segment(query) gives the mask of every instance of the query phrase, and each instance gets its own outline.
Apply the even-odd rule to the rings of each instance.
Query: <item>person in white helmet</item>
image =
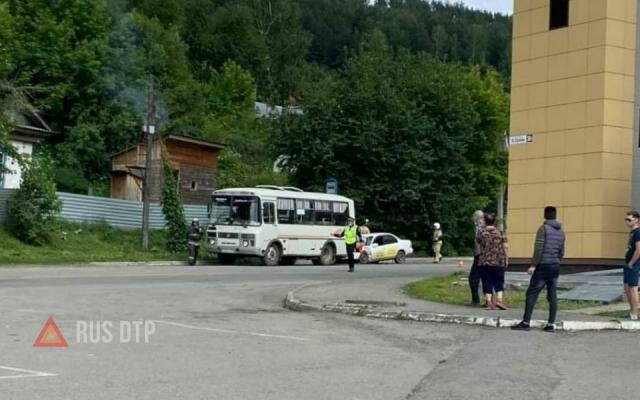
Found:
[[[434,255],[434,263],[438,263],[443,259],[441,252],[443,241],[443,233],[440,224],[437,222],[433,224],[434,230],[432,240],[432,247]]]

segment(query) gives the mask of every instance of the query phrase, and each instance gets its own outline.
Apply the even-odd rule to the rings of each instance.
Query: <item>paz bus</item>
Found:
[[[342,196],[322,193],[306,192],[297,188],[266,185],[260,185],[253,188],[228,188],[214,191],[209,204],[209,223],[207,229],[206,245],[209,252],[215,253],[222,264],[233,264],[238,257],[260,257],[264,265],[292,265],[300,258],[310,259],[315,265],[330,265],[341,259],[346,257],[346,247],[343,240],[332,235],[339,228],[345,226],[348,217],[355,218],[354,201]]]

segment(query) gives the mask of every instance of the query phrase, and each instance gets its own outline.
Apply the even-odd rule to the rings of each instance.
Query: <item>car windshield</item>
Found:
[[[217,225],[254,225],[252,226],[260,225],[259,213],[260,205],[259,198],[254,196],[219,196],[217,195],[212,197],[212,202],[210,220],[212,224]]]
[[[366,246],[370,246],[372,242],[373,238],[373,236],[367,236],[365,239],[365,244]]]

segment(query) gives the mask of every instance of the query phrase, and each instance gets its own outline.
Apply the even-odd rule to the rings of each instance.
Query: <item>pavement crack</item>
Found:
[[[403,399],[408,400],[417,399],[422,390],[426,385],[432,375],[436,372],[446,367],[449,360],[455,358],[462,350],[465,346],[464,344],[460,344],[453,352],[446,357],[442,359],[435,365],[426,373]]]

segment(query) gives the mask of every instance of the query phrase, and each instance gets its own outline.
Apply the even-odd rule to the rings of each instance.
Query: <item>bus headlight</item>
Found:
[[[243,240],[242,245],[243,243],[243,247],[248,247],[249,245],[249,241],[247,240]]]

